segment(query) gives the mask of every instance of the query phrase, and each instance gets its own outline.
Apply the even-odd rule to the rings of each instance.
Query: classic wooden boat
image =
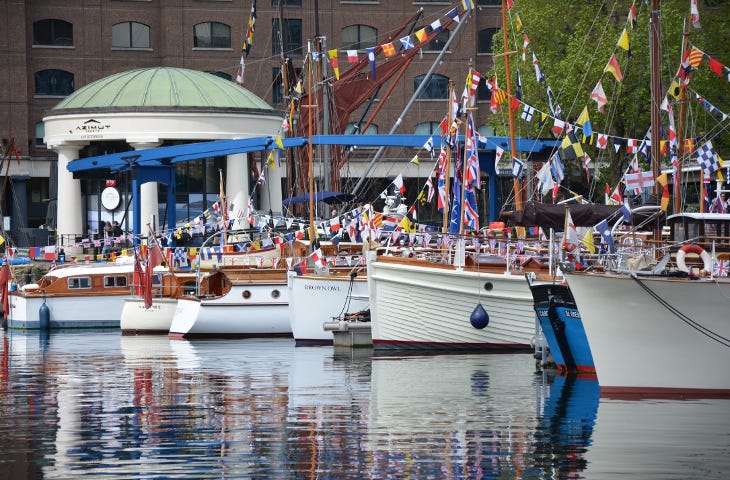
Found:
[[[365,260],[362,243],[344,242],[334,245],[330,242],[321,242],[320,246],[329,266],[320,270],[309,264],[307,272],[289,270],[288,275],[289,301],[289,317],[293,336],[297,346],[312,345],[331,345],[333,341],[333,332],[324,329],[324,324],[342,319],[344,315],[366,309],[369,305],[369,296]],[[293,251],[300,256],[306,256],[309,246],[307,241],[294,242]]]
[[[42,327],[39,311],[44,304],[48,308],[49,320],[48,328],[54,329],[65,328],[119,328],[120,316],[125,297],[130,295],[133,281],[133,264],[128,264],[79,264],[54,269],[42,277],[37,284],[28,284],[9,294],[9,315],[7,321],[9,328],[28,329],[38,329]]]
[[[181,296],[188,294],[195,294],[198,275],[194,272],[175,272],[157,276],[158,284],[153,283],[155,290],[150,308],[145,308],[144,299],[138,295],[125,298],[120,318],[120,327],[123,335],[130,334],[168,334],[177,305],[177,299]]]
[[[236,338],[259,337],[291,337],[291,328],[289,320],[289,291],[287,287],[286,269],[233,268],[220,268],[201,278],[199,289],[196,295],[179,297],[168,335],[172,338]]]
[[[469,257],[463,266],[456,266],[448,257],[435,250],[426,250],[409,257],[401,255],[378,255],[368,265],[373,345],[374,349],[516,350],[529,351],[535,335],[535,317],[532,296],[524,276],[525,269],[547,271],[547,264],[533,258],[526,258],[517,270],[510,269],[504,258],[488,255]],[[488,316],[488,324],[473,324],[470,317],[477,305],[482,305]]]
[[[682,246],[686,250],[700,250],[700,254],[676,255],[677,268],[666,268],[656,272],[624,271],[590,272],[566,272],[566,278],[580,313],[593,357],[602,395],[651,397],[655,396],[730,397],[730,377],[720,366],[730,362],[730,315],[730,281],[727,276],[712,276],[712,266],[706,261],[712,251],[719,262],[727,261],[730,257],[720,249],[730,249],[730,214],[688,214],[669,216],[671,238],[682,241],[692,240],[692,244]]]
[[[298,275],[293,271],[289,272],[288,281],[290,304],[289,316],[292,332],[297,346],[308,345],[331,345],[333,341],[333,332],[324,328],[324,323],[342,320],[346,314],[360,311],[369,308],[369,298],[366,266],[356,266],[354,267],[335,267],[326,269],[325,271]]]

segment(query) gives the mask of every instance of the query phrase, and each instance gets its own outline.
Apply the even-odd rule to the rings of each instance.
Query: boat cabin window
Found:
[[[162,286],[162,275],[158,273],[152,275],[152,285],[155,286]]]
[[[687,216],[672,219],[670,224],[671,238],[674,242],[692,241],[706,237],[725,237],[730,235],[730,222],[725,218],[692,218]]]
[[[184,283],[183,288],[183,294],[186,295],[195,295],[197,291],[197,286],[195,281],[192,281]]]
[[[91,289],[91,277],[72,277],[67,279],[68,285],[68,289]]]
[[[104,287],[107,288],[119,287],[123,287],[127,286],[127,276],[104,276]]]

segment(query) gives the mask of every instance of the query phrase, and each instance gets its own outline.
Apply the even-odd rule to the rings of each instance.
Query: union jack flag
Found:
[[[715,260],[713,268],[713,276],[718,277],[728,277],[730,270],[730,261],[724,260]]]
[[[466,184],[478,188],[480,180],[480,171],[478,154],[477,149],[477,139],[474,130],[473,116],[470,113],[468,120],[466,134],[466,171],[465,180]]]
[[[465,190],[463,207],[464,211],[464,222],[465,226],[474,230],[479,230],[479,216],[476,204],[476,197],[473,188],[470,188]]]

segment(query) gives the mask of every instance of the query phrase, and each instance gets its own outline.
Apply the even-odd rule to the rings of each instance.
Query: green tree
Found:
[[[641,1],[636,1],[637,23],[635,30],[626,23],[631,1],[619,1],[609,4],[594,1],[564,0],[560,2],[546,2],[542,0],[520,0],[510,12],[513,26],[515,14],[519,16],[524,28],[518,33],[510,29],[508,51],[517,52],[510,56],[512,80],[520,71],[523,102],[549,114],[546,86],[550,86],[562,111],[561,119],[574,124],[583,108],[587,106],[594,131],[622,138],[643,139],[650,126],[649,5]],[[693,124],[687,124],[687,136],[692,137],[702,132],[713,132],[713,143],[730,161],[730,137],[718,123],[721,118],[706,111],[694,98],[694,92],[698,92],[723,113],[730,111],[730,78],[710,72],[707,58],[700,67],[691,74],[687,105]],[[730,65],[730,33],[730,2],[721,0],[700,2],[700,29],[690,29],[690,42],[724,65]],[[661,75],[663,92],[666,92],[680,65],[684,23],[689,21],[689,2],[685,0],[662,0],[661,5]],[[613,148],[602,150],[586,145],[585,149],[593,159],[606,166],[601,173],[600,181],[616,185],[630,160],[623,146],[617,154]],[[541,127],[535,119],[530,124],[520,119],[518,110],[515,114],[516,134],[549,138],[553,120],[549,117]],[[508,134],[506,105],[487,120],[498,134]],[[609,102],[602,113],[598,112],[596,103],[589,98],[592,90],[600,79]],[[624,79],[619,82],[603,69],[614,52],[618,59]],[[625,27],[629,36],[631,56],[616,45]],[[538,84],[532,62],[532,51],[536,54],[540,68],[546,79],[546,84]],[[505,63],[499,58],[495,58],[495,67],[502,89],[505,76]],[[570,182],[586,183],[578,165],[565,165],[576,174]],[[504,52],[501,30],[495,35],[493,53]],[[529,37],[525,64],[521,60],[524,33]],[[662,114],[662,125],[667,128],[667,116]],[[576,190],[586,192],[585,186]]]

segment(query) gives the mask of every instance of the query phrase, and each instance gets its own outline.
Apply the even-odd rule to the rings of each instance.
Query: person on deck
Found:
[[[113,231],[112,225],[109,221],[105,221],[103,229],[103,240],[102,255],[107,256],[110,252],[113,246],[113,241],[112,243]]]

